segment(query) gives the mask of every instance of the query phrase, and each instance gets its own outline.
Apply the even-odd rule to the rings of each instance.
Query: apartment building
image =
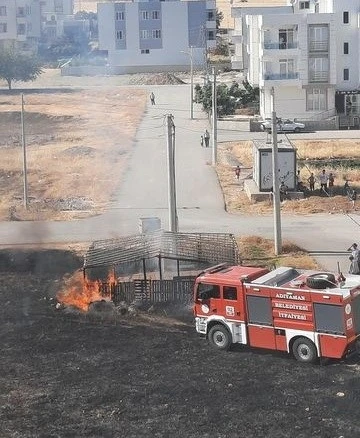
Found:
[[[182,69],[188,69],[191,59],[194,66],[203,66],[206,60],[206,51],[216,46],[216,8],[215,1],[210,0],[176,0],[164,1],[152,0],[138,1],[134,0],[115,3],[102,3],[98,5],[99,49],[108,51],[108,60],[111,70],[116,73],[147,71],[168,71]]]
[[[236,6],[231,9],[235,22],[235,29],[232,37],[235,45],[235,54],[232,60],[233,68],[243,70],[250,82],[260,88],[260,113],[263,118],[271,116],[270,94],[273,87],[275,92],[275,108],[278,116],[305,119],[325,119],[336,114],[359,113],[358,97],[359,77],[359,26],[360,0],[288,0],[288,5],[276,7],[255,7],[251,8]]]
[[[28,51],[36,51],[37,47],[37,42],[40,36],[41,31],[40,20],[40,0],[0,0],[0,47],[15,47],[21,50]]]
[[[73,12],[73,0],[0,0],[0,46],[15,46],[19,49],[25,51],[36,52],[39,40],[41,36],[51,39],[61,36],[64,32],[64,23],[70,22],[74,21]]]
[[[48,41],[55,40],[60,37],[64,34],[64,29],[68,23],[70,25],[75,21],[73,16],[74,12],[74,0],[41,0],[41,12],[42,32],[42,36]]]

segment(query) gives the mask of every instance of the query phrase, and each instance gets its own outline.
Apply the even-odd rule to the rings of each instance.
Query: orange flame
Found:
[[[88,311],[89,306],[92,302],[111,299],[111,292],[112,286],[116,285],[117,283],[114,273],[109,274],[106,282],[109,286],[109,294],[104,296],[101,291],[102,282],[98,281],[91,281],[84,277],[82,272],[76,272],[67,283],[64,290],[60,291],[57,295],[57,300],[64,305],[76,307],[84,311]]]

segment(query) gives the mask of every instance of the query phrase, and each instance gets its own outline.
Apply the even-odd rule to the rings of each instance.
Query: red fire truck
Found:
[[[332,358],[341,358],[352,351],[360,349],[360,276],[349,275],[346,279],[341,275],[338,279],[334,274],[309,271],[302,271],[289,267],[281,267],[271,271],[264,268],[240,266],[229,266],[222,264],[207,269],[199,274],[195,282],[194,297],[194,311],[197,331],[200,335],[205,336],[215,348],[226,350],[236,343],[267,349],[285,351],[293,354],[298,361],[310,363],[321,357]]]

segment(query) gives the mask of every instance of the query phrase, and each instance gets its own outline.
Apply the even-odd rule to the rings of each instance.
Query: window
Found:
[[[161,30],[153,30],[152,33],[152,38],[156,39],[160,39],[161,37]]]
[[[23,7],[18,7],[17,10],[17,17],[24,17],[25,15],[25,8]]]
[[[230,300],[237,300],[237,289],[236,287],[224,286],[223,289],[223,299]]]
[[[214,12],[212,11],[208,11],[207,14],[207,21],[214,21]]]
[[[343,79],[344,81],[348,81],[349,79],[349,69],[347,68],[346,67],[343,71]]]
[[[344,46],[343,53],[345,54],[349,54],[349,44],[348,42],[344,42]]]
[[[309,81],[312,82],[328,82],[329,74],[329,61],[327,57],[315,57],[309,59]]]
[[[301,1],[300,4],[300,9],[302,10],[311,8],[310,7],[310,1]]]
[[[209,31],[208,34],[208,40],[215,40],[215,35],[214,31]]]
[[[7,14],[6,6],[0,6],[0,16],[6,16]]]
[[[279,49],[284,49],[293,48],[295,47],[294,40],[294,29],[279,29],[279,35],[278,33],[279,39]]]
[[[150,31],[148,30],[140,30],[140,38],[143,39],[149,39],[150,37]]]
[[[120,11],[122,12],[116,12],[116,20],[118,21],[120,20],[124,20],[125,19],[125,15],[124,12]]]
[[[327,110],[327,94],[325,89],[310,89],[307,93],[307,110],[310,111],[323,111]]]
[[[17,34],[20,35],[25,35],[26,33],[26,28],[25,24],[18,24],[17,29]]]
[[[154,10],[156,11],[152,11],[152,19],[160,19],[160,11]]]
[[[118,40],[122,40],[123,38],[123,31],[121,30],[117,30],[116,33],[116,39]]]
[[[150,52],[150,50],[148,49],[142,49],[141,52],[141,54],[149,54]]]
[[[140,12],[141,20],[149,20],[150,16],[149,18],[149,12],[147,11],[142,11]]]
[[[310,51],[329,51],[329,29],[327,25],[310,25],[309,28],[309,47]]]
[[[201,283],[198,285],[197,294],[197,298],[200,299],[207,300],[211,298],[219,299],[220,297],[220,287],[217,285],[205,284]]]
[[[0,23],[0,33],[6,33],[7,31],[7,23]]]
[[[348,11],[344,11],[343,14],[343,22],[344,24],[348,24],[349,22],[349,13]]]
[[[59,13],[63,13],[63,0],[54,0],[54,6],[55,12]]]
[[[293,59],[281,59],[279,60],[279,64],[280,78],[283,79],[287,79],[287,78],[291,79],[295,77],[295,64]]]

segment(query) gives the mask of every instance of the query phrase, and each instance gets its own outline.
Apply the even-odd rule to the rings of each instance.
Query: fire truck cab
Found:
[[[337,279],[334,274],[306,270],[302,271],[289,267],[281,267],[271,271],[264,268],[240,266],[229,266],[222,264],[205,270],[198,275],[194,289],[194,310],[196,330],[200,335],[205,336],[215,348],[226,350],[236,343],[266,349],[285,351],[293,354],[298,361],[311,363],[322,357],[331,358],[341,358],[352,350],[359,349],[360,337],[360,276],[350,275],[346,278],[342,277]]]

